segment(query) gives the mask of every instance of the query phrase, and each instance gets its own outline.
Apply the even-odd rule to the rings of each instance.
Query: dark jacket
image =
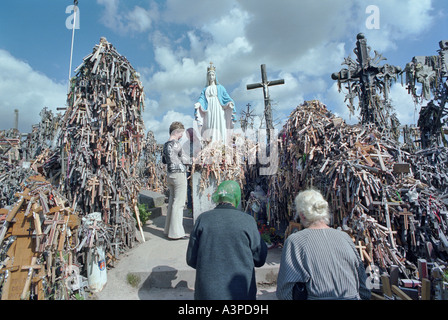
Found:
[[[195,223],[194,228],[191,233],[187,253],[187,264],[196,269],[195,299],[202,300],[210,299],[215,300],[254,300],[257,292],[254,267],[260,267],[264,265],[267,254],[267,246],[261,238],[254,218],[248,214],[236,209],[231,204],[221,204],[214,209],[200,214]]]
[[[181,172],[186,172],[185,164],[189,164],[189,160],[183,152],[182,146],[178,140],[170,140],[165,143],[163,148],[162,155],[162,163],[167,165],[167,169],[168,173]]]

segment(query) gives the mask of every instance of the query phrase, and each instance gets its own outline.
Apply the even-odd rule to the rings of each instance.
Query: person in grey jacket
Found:
[[[186,238],[186,235],[183,226],[183,212],[186,200],[187,194],[186,164],[189,164],[190,160],[183,152],[181,145],[178,140],[182,137],[185,130],[182,123],[176,121],[171,124],[169,129],[170,137],[168,141],[164,144],[162,156],[162,162],[167,165],[167,183],[169,190],[169,203],[168,205],[164,231],[168,238],[174,240]]]
[[[194,228],[190,235],[186,258],[188,265],[196,269],[195,292],[195,299],[200,300],[255,300],[257,291],[255,277],[255,267],[262,267],[266,261],[267,251],[267,246],[261,238],[254,218],[246,213],[237,209],[241,198],[241,190],[237,182],[228,180],[221,183],[212,197],[217,206],[212,210],[201,213],[195,223]]]

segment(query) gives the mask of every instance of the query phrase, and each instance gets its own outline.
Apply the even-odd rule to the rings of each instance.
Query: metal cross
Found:
[[[394,114],[389,114],[393,111],[389,99],[390,82],[396,79],[401,70],[399,66],[393,66],[386,64],[380,67],[379,63],[386,59],[374,49],[375,55],[372,59],[370,55],[371,48],[367,45],[367,40],[363,34],[359,33],[357,36],[356,48],[353,50],[356,55],[356,61],[349,57],[345,58],[343,63],[349,68],[344,68],[340,71],[336,72],[331,75],[332,79],[338,81],[339,91],[341,91],[341,83],[347,83],[348,92],[344,100],[349,101],[348,106],[351,113],[355,113],[353,104],[355,96],[359,98],[359,104],[361,124],[374,124],[381,129],[389,132],[397,130],[398,120]],[[383,97],[382,100],[378,93],[382,93]]]
[[[247,106],[247,111],[244,111],[244,110],[241,112],[242,116],[240,121],[241,123],[241,127],[244,133],[249,125],[250,128],[253,128],[253,121],[254,115],[252,114],[253,110],[249,110],[251,106],[249,102],[246,106]]]

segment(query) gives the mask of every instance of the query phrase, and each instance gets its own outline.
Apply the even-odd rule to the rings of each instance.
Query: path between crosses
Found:
[[[107,270],[107,282],[101,291],[90,295],[89,299],[98,300],[194,300],[194,290],[195,270],[186,264],[186,254],[188,239],[182,240],[169,240],[162,234],[166,216],[165,213],[160,216],[148,221],[143,227],[143,233],[145,237],[145,243],[139,243],[127,252],[121,255],[114,267]],[[281,254],[281,248],[268,249],[267,260],[264,266],[256,269],[257,286],[258,290],[257,295],[257,300],[276,300],[276,281]],[[190,210],[185,210],[183,225],[188,236],[193,228],[193,218]],[[138,285],[132,286],[127,279],[131,274],[133,279],[138,279]]]

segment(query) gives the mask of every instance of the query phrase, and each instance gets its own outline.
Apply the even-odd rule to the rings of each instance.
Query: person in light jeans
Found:
[[[170,137],[168,141],[164,144],[162,156],[162,162],[167,165],[167,183],[169,190],[169,202],[167,211],[167,215],[165,223],[164,232],[168,238],[174,240],[187,238],[185,232],[183,225],[183,212],[187,194],[186,164],[190,164],[189,159],[183,152],[179,139],[182,137],[185,130],[182,123],[176,121],[171,124],[169,129]]]

